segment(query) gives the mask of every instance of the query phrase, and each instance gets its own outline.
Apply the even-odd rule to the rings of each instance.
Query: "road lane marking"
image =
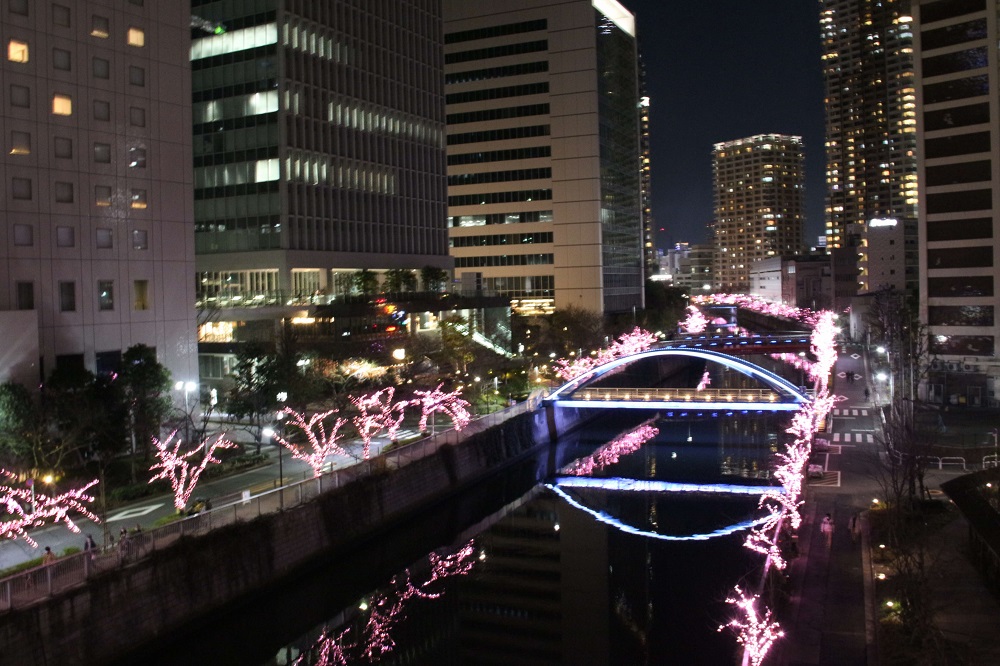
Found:
[[[157,504],[127,509],[118,513],[114,514],[106,519],[107,523],[125,520],[129,520],[147,515],[155,511],[166,504],[164,503]]]

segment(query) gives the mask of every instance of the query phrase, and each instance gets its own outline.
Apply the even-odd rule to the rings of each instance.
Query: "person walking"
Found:
[[[860,512],[854,512],[848,522],[848,527],[851,537],[853,543],[857,543],[861,533],[861,527]]]
[[[57,558],[55,554],[50,547],[46,546],[42,558],[42,562],[43,566],[47,566],[55,562]]]
[[[825,543],[828,550],[831,548],[834,529],[834,525],[832,517],[830,513],[827,513],[821,521],[821,531],[825,538]]]

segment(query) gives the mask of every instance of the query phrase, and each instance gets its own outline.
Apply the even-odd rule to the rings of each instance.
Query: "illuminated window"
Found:
[[[129,168],[146,168],[146,149],[143,147],[132,147],[129,152]]]
[[[110,186],[99,186],[95,186],[95,205],[99,207],[107,207],[111,205],[112,189]]]
[[[145,35],[142,29],[134,27],[130,27],[127,34],[127,42],[130,46],[139,47],[143,47],[145,44]]]
[[[90,34],[93,36],[104,39],[109,37],[110,35],[109,19],[106,17],[95,15],[92,18],[92,26]]]
[[[27,43],[17,40],[11,39],[8,45],[8,60],[13,62],[24,63],[29,62],[29,48]]]
[[[112,280],[99,280],[97,284],[99,310],[104,311],[109,311],[114,310],[114,284]]]
[[[130,207],[134,209],[147,209],[147,192],[143,189],[132,189],[130,192]]]
[[[54,94],[52,100],[52,113],[56,115],[67,116],[72,115],[72,99],[70,96],[62,94]]]
[[[11,133],[11,142],[10,155],[27,155],[31,153],[31,136],[29,132],[13,131]]]
[[[149,285],[148,280],[133,280],[133,290],[134,300],[133,309],[139,311],[149,309]]]

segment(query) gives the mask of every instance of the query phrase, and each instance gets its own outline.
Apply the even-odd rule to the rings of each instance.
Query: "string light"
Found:
[[[728,628],[736,630],[737,634],[737,641],[744,646],[752,666],[760,666],[774,642],[784,636],[779,624],[771,619],[771,611],[765,607],[762,613],[757,607],[758,595],[747,596],[737,584],[735,588],[736,595],[726,599],[727,603],[735,605],[739,610],[741,616],[719,627],[718,632]]]
[[[384,430],[391,441],[395,438],[404,416],[404,412],[407,402],[393,403],[395,388],[389,387],[371,394],[354,397],[350,397],[350,401],[360,413],[350,419],[363,443],[363,459],[369,459],[371,442],[378,433]]]
[[[623,334],[607,347],[600,350],[594,355],[571,359],[560,359],[554,362],[554,373],[564,381],[568,381],[610,361],[644,351],[652,346],[657,340],[656,335],[636,326],[631,332]]]
[[[289,418],[286,422],[291,427],[299,428],[305,435],[309,445],[308,451],[298,446],[278,435],[274,436],[275,441],[290,451],[293,458],[301,460],[308,464],[312,469],[315,477],[321,477],[326,458],[332,455],[349,455],[347,451],[337,443],[341,439],[340,430],[348,421],[343,418],[336,418],[328,431],[324,421],[329,417],[339,411],[335,409],[314,414],[306,421],[305,416],[287,406],[283,411]]]
[[[565,475],[580,476],[587,476],[609,465],[617,463],[621,457],[635,452],[644,444],[658,434],[659,430],[651,425],[647,422],[607,443],[590,456],[576,460],[565,467],[562,471]]]
[[[210,445],[208,438],[186,453],[181,453],[182,440],[178,438],[171,448],[171,444],[177,433],[176,429],[163,442],[154,436],[153,441],[157,461],[150,468],[150,472],[160,471],[150,478],[149,483],[162,479],[168,480],[174,492],[174,506],[179,513],[183,511],[201,475],[209,464],[218,464],[222,461],[214,457],[215,450],[235,448],[235,444],[225,438],[224,434],[219,436]],[[187,460],[203,450],[205,454],[198,466],[192,466]]]
[[[421,406],[421,415],[418,427],[421,432],[426,431],[428,417],[437,412],[446,414],[451,420],[456,431],[460,431],[471,422],[471,418],[468,408],[470,404],[461,397],[461,391],[445,392],[441,390],[443,384],[439,384],[436,388],[430,391],[414,391],[415,399],[410,403]]]
[[[687,308],[687,317],[679,323],[679,327],[688,333],[696,334],[704,332],[708,325],[708,321],[697,307],[692,305]]]
[[[95,500],[87,491],[99,482],[95,479],[81,487],[53,496],[7,485],[0,485],[0,507],[4,508],[7,514],[6,519],[0,523],[0,541],[22,539],[32,547],[37,548],[38,544],[32,539],[27,530],[44,525],[48,522],[61,522],[72,532],[79,534],[80,530],[69,514],[75,513],[96,523],[101,521],[83,504]],[[0,468],[0,480],[16,481],[17,477],[12,473]],[[30,512],[25,510],[26,505],[32,507]]]

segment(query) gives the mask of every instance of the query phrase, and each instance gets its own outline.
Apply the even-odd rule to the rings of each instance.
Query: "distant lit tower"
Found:
[[[659,266],[651,208],[652,199],[651,192],[651,170],[650,99],[647,92],[645,66],[641,51],[639,51],[639,95],[640,169],[641,206],[642,216],[645,271],[646,276],[657,274],[659,270]]]
[[[1000,146],[1000,98],[995,77],[1000,65],[1000,29],[996,21],[1000,7],[997,0],[918,2],[914,7],[918,35],[915,44],[920,164],[920,320],[928,326],[931,366],[926,383],[928,401],[996,407],[1000,398],[1000,361],[997,357],[1000,338],[1000,221],[997,216],[1000,181],[995,150]]]
[[[750,267],[752,263],[774,256],[789,256],[802,252],[804,220],[804,157],[801,137],[776,134],[766,134],[715,144],[713,154],[715,224],[713,238],[715,252],[713,277],[717,289],[733,293],[749,292],[750,284]]]
[[[913,76],[913,40],[909,0],[820,0],[820,22],[823,46],[823,69],[826,86],[826,184],[825,230],[828,252],[840,247],[857,247],[859,268],[858,290],[862,292],[889,286],[914,291],[917,283],[916,212],[917,203],[915,94]],[[874,219],[879,230],[871,239],[867,234]],[[898,262],[901,270],[889,265]]]

